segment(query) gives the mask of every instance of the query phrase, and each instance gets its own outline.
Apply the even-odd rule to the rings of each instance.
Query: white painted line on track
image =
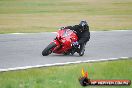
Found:
[[[50,33],[55,33],[56,34],[58,32],[52,32]]]
[[[9,33],[12,34],[26,34],[24,33]]]
[[[89,31],[92,32],[109,32],[113,31],[118,32],[130,31],[132,30],[111,30],[109,31]],[[58,33],[56,32],[50,32],[53,33]]]
[[[118,31],[116,32],[121,31],[123,32],[124,31],[131,31],[129,30],[110,30],[113,31]]]
[[[106,61],[116,60],[121,59],[126,59],[130,57],[121,57],[119,58],[112,58],[106,59],[92,60],[80,61],[70,62],[60,63],[48,64],[42,65],[28,66],[20,67],[10,68],[4,69],[0,69],[0,72],[12,71],[17,70],[22,70],[32,68],[46,67],[53,66],[58,66],[71,64],[75,64],[82,63],[93,62]]]
[[[111,32],[109,31],[121,32],[128,31],[132,31],[132,30],[109,30],[107,31],[89,31],[92,32]],[[11,34],[17,34],[15,35],[24,34],[35,34],[33,33],[8,33]],[[56,34],[58,32],[49,32],[50,33],[55,33]],[[39,32],[42,33],[46,33],[44,32]],[[48,33],[48,32],[47,32],[47,33]]]

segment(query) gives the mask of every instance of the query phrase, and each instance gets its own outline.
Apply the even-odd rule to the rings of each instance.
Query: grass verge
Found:
[[[17,0],[0,0],[0,33],[9,33],[24,32],[22,33],[29,32],[40,32],[51,31],[55,31],[62,26],[64,26],[78,24],[80,20],[84,19],[88,21],[90,26],[90,30],[92,31],[96,31],[105,30],[105,31],[110,30],[131,30],[132,28],[132,0],[100,0],[102,1],[96,0],[53,0],[55,1],[49,0],[21,0],[23,1]]]
[[[122,60],[110,61],[100,62],[88,63],[74,64],[62,66],[46,67],[29,69],[25,70],[13,71],[4,72],[0,72],[0,88],[84,88],[79,84],[78,79],[81,75],[81,69],[84,68],[89,73],[89,77],[92,79],[127,79],[132,80],[132,59],[130,58],[131,59]],[[124,88],[124,86],[109,87],[105,87],[105,85],[103,88]],[[131,86],[127,86],[127,88],[131,88],[132,86],[131,84]],[[96,86],[91,87],[89,88],[96,88],[96,87]],[[103,87],[97,87],[98,88],[102,88]]]

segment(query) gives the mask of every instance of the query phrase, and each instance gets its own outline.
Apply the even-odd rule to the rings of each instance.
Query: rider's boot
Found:
[[[85,44],[81,44],[80,47],[80,48],[78,52],[80,56],[83,56],[85,51]]]

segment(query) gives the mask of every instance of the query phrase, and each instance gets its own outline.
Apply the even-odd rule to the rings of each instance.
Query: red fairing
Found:
[[[54,43],[58,46],[60,46],[60,44],[58,40],[53,40]]]
[[[52,41],[56,44],[56,46],[52,51],[55,53],[62,54],[60,53],[68,52],[72,47],[72,43],[77,41],[78,39],[77,35],[71,30],[69,29],[62,29],[64,30],[59,30],[57,33],[56,39]]]

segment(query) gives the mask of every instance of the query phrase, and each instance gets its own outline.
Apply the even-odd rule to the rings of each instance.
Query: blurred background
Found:
[[[90,30],[93,31],[97,31],[104,30],[102,31],[113,30],[131,30],[132,28],[132,0],[0,0],[0,33],[16,33],[20,32],[24,33],[35,32],[46,32],[57,31],[60,27],[65,26],[77,24],[82,20],[87,20],[90,26]]]

